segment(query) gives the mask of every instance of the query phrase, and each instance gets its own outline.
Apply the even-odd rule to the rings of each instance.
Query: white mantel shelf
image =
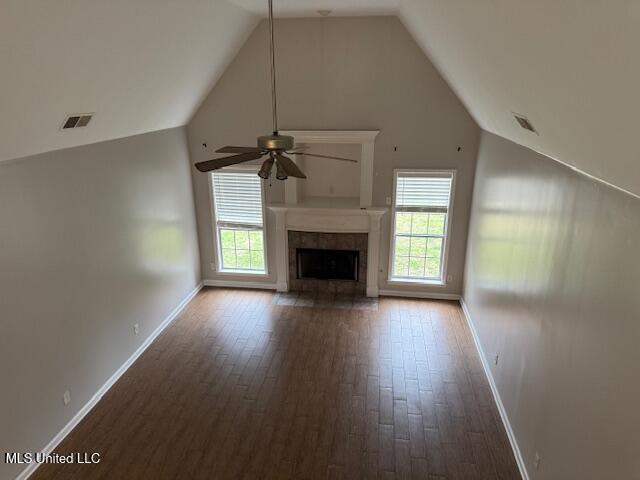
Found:
[[[293,205],[289,204],[272,204],[267,207],[274,212],[276,219],[277,291],[288,291],[289,285],[288,230],[327,233],[368,233],[368,238],[366,291],[368,297],[377,297],[379,293],[378,286],[379,255],[380,249],[380,219],[389,210],[384,207],[370,207],[362,208],[357,206],[357,200],[342,199],[316,199],[316,200]]]
[[[359,207],[355,204],[351,205],[338,203],[338,205],[328,201],[326,203],[321,201],[315,202],[305,202],[293,205],[287,204],[273,204],[267,205],[267,208],[275,212],[282,211],[289,211],[301,213],[309,213],[314,215],[323,214],[327,214],[335,216],[351,215],[362,216],[380,216],[387,212],[389,208],[383,207]]]

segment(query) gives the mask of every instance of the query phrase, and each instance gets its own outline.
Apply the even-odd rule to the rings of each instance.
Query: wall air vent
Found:
[[[513,113],[514,117],[518,123],[522,128],[532,132],[538,135],[537,131],[532,124],[528,119],[528,118],[523,115],[517,114],[518,113]]]
[[[84,127],[88,125],[94,114],[92,113],[85,113],[81,114],[71,114],[66,117],[62,125],[61,129],[70,129]]]

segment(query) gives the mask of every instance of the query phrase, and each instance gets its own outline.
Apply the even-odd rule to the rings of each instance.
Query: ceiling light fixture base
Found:
[[[283,151],[292,149],[294,145],[294,137],[290,136],[282,135],[271,135],[267,136],[259,136],[257,140],[257,146],[265,150],[271,150],[269,151],[279,150]]]

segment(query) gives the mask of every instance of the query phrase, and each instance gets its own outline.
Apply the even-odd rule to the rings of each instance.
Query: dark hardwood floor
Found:
[[[450,302],[380,298],[376,309],[321,308],[279,304],[269,292],[222,289],[204,289],[58,447],[55,452],[99,452],[102,460],[98,465],[41,465],[32,479],[410,479],[520,479],[518,470],[473,341],[458,304]]]

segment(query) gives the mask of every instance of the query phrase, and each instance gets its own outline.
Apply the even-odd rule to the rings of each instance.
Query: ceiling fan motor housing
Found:
[[[282,135],[272,135],[268,136],[259,136],[257,140],[257,147],[267,150],[291,150],[294,146],[294,137],[290,136]]]

